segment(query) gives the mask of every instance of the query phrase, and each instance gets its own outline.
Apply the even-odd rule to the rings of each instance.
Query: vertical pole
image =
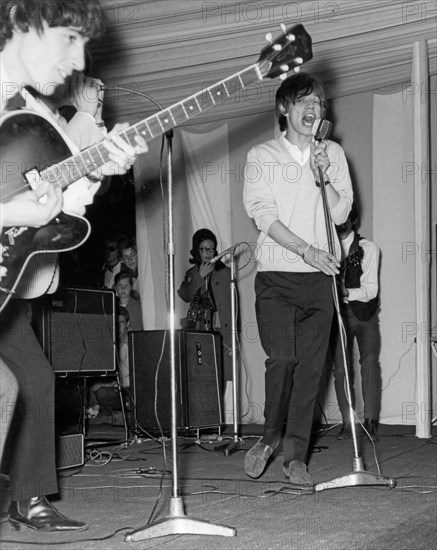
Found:
[[[428,55],[426,41],[414,42],[413,53],[412,84],[416,92],[413,98],[413,123],[414,153],[415,173],[414,177],[415,219],[415,238],[418,252],[416,258],[416,321],[417,325],[416,348],[416,394],[417,404],[416,427],[416,436],[420,438],[431,438],[431,379],[430,366],[431,362],[430,315],[429,307],[430,293],[430,218],[429,151],[428,138],[429,134]]]

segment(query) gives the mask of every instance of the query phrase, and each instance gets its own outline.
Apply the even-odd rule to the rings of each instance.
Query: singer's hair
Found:
[[[313,93],[320,98],[322,110],[322,119],[326,113],[327,105],[326,95],[322,82],[316,78],[304,73],[299,73],[291,76],[284,80],[276,92],[276,113],[278,117],[279,126],[281,131],[287,130],[287,120],[280,110],[282,108],[288,110],[289,104],[294,103],[299,98]]]
[[[0,51],[4,48],[6,42],[12,38],[15,28],[22,32],[28,32],[30,28],[34,28],[41,36],[43,32],[43,22],[47,23],[49,27],[72,27],[76,29],[84,36],[94,40],[101,37],[105,31],[106,25],[104,16],[98,0],[4,0],[1,4]]]

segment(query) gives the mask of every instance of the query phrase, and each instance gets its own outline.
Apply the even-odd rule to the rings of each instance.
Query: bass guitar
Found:
[[[29,189],[37,191],[38,181],[44,180],[59,184],[64,190],[71,184],[97,169],[109,160],[109,153],[101,142],[73,155],[69,147],[54,123],[43,116],[28,110],[5,112],[0,121],[0,145],[2,169],[1,202],[7,202],[17,195]],[[302,25],[298,24],[289,28],[263,48],[256,63],[237,73],[131,126],[119,134],[130,144],[135,145],[135,136],[139,135],[147,142],[216,105],[255,82],[268,78],[275,78],[293,70],[298,70],[301,65],[312,58],[312,39]],[[51,254],[72,250],[83,244],[90,234],[90,223],[84,218],[62,212],[47,225],[39,228],[25,227],[4,227],[1,237],[1,252],[0,313],[11,297],[35,297],[46,292],[47,288],[36,286],[29,296],[28,282],[24,276],[26,270],[35,263],[35,256]]]

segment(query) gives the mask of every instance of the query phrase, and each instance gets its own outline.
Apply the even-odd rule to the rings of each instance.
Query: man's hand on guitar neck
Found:
[[[135,136],[136,145],[132,146],[122,138],[119,134],[124,131],[129,127],[129,123],[117,123],[103,142],[104,146],[108,150],[111,161],[103,165],[100,170],[101,175],[110,176],[117,175],[121,175],[125,173],[131,168],[135,161],[138,154],[144,153],[148,151],[148,147],[146,141],[139,136]]]
[[[101,179],[105,176],[111,176],[124,174],[129,170],[135,161],[137,154],[147,152],[148,148],[145,140],[136,135],[136,147],[132,146],[128,143],[118,134],[128,128],[130,124],[126,123],[124,124],[116,124],[108,136],[103,142],[104,146],[109,152],[110,161],[102,165],[100,169],[93,172],[88,176],[73,183],[64,191],[64,211],[83,216],[85,213],[85,207],[93,202],[93,198],[100,186]]]

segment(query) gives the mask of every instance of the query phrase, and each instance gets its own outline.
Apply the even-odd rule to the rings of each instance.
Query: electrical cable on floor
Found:
[[[61,541],[59,540],[55,541],[51,541],[37,542],[34,540],[30,541],[26,541],[17,539],[1,539],[1,543],[7,543],[25,545],[37,545],[46,547],[49,546],[59,546],[62,544],[66,545],[69,544],[73,544],[91,542],[96,542],[108,540],[125,531],[129,531],[135,529],[132,527],[123,527],[114,531],[110,534],[101,537],[97,537],[82,539],[77,539]]]

